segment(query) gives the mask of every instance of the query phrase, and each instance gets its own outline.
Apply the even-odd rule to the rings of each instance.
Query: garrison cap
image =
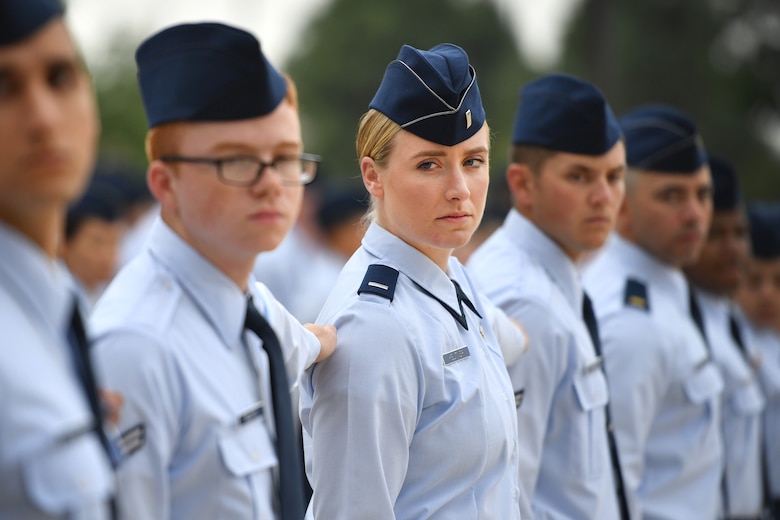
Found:
[[[771,260],[780,258],[780,206],[776,203],[763,203],[761,204],[753,204],[748,209],[748,215],[752,252],[753,256],[760,259]]]
[[[545,76],[526,84],[520,92],[519,108],[516,114],[512,141],[513,145],[531,145],[562,152],[594,156],[601,155],[610,150],[621,137],[621,129],[611,109],[603,95],[594,85],[574,76],[559,73]]]
[[[56,0],[0,0],[0,46],[12,45],[21,41],[30,36],[48,22],[54,18],[63,16],[64,6]]]
[[[451,146],[470,138],[480,130],[485,121],[485,114],[477,83],[476,72],[469,63],[467,53],[456,45],[445,43],[424,51],[405,45],[401,49],[396,60],[392,61],[387,67],[381,84],[369,106],[385,115],[404,129],[422,138],[442,145]]]
[[[136,51],[139,84],[150,128],[165,123],[177,121],[227,121],[247,119],[265,115],[274,110],[285,97],[287,88],[285,79],[268,61],[262,52],[258,40],[246,31],[218,23],[179,24],[160,31],[143,42]]]
[[[625,138],[628,166],[642,170],[673,174],[694,174],[706,161],[706,154],[702,140],[695,124],[689,116],[674,108],[659,104],[641,106],[629,112],[620,118],[619,122]]]
[[[713,185],[713,207],[714,211],[719,212],[731,211],[737,209],[741,203],[741,192],[737,173],[732,163],[728,160],[720,156],[708,155],[708,162],[711,174]]]

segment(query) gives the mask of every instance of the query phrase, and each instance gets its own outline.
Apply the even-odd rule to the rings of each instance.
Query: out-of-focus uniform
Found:
[[[522,494],[521,509],[524,518],[582,518],[617,519],[619,515],[607,438],[605,410],[609,397],[600,359],[596,354],[582,316],[583,292],[575,265],[553,241],[513,208],[502,226],[470,257],[468,268],[478,287],[492,302],[526,327],[531,345],[529,352],[508,369],[517,400],[517,417],[520,439],[519,474]]]
[[[35,244],[0,222],[0,249],[3,253],[0,265],[0,308],[3,338],[3,351],[0,357],[0,400],[3,404],[0,425],[0,518],[33,520],[59,518],[75,518],[89,520],[109,519],[114,480],[110,463],[96,433],[94,420],[74,368],[70,348],[65,340],[76,298],[64,267],[46,257]]]
[[[720,396],[723,389],[723,380],[699,332],[689,314],[687,281],[679,270],[663,264],[634,244],[614,235],[585,271],[583,281],[597,314],[602,341],[604,364],[610,388],[612,414],[627,496],[645,519],[714,519],[720,506],[720,487],[723,468],[723,448],[720,430]]]

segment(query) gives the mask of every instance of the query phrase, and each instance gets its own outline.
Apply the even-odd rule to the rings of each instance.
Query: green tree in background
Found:
[[[100,145],[101,160],[111,165],[115,164],[124,169],[136,171],[138,175],[142,175],[146,166],[146,159],[144,149],[144,141],[147,129],[147,123],[136,78],[136,66],[134,60],[135,48],[142,37],[130,34],[119,34],[109,43],[110,47],[106,54],[108,61],[92,66],[92,72],[96,88],[102,126]]]
[[[516,106],[519,86],[532,75],[518,58],[508,27],[503,24],[492,5],[488,1],[440,0],[399,0],[392,2],[366,2],[362,0],[334,0],[332,4],[310,27],[287,68],[299,88],[306,150],[323,155],[323,174],[331,178],[360,176],[354,144],[359,118],[366,110],[382,78],[387,64],[395,58],[403,43],[425,49],[444,42],[454,43],[464,48],[476,70],[480,89],[494,139],[491,169],[495,173],[501,172],[506,163],[513,112]]]
[[[697,122],[709,151],[730,158],[740,171],[747,199],[780,199],[780,136],[777,129],[780,119],[780,4],[775,0],[713,0],[706,2],[680,2],[673,0],[635,0],[628,2],[609,0],[589,0],[583,4],[567,39],[563,68],[588,79],[600,86],[618,115],[637,105],[652,102],[668,103],[689,113]]]

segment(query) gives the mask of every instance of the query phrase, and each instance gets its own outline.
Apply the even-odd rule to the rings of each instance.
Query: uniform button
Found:
[[[260,454],[258,450],[254,448],[253,448],[250,453],[250,456],[253,461],[258,461],[260,458]]]
[[[172,287],[171,281],[167,279],[164,279],[161,284],[162,288],[166,290],[170,290]]]

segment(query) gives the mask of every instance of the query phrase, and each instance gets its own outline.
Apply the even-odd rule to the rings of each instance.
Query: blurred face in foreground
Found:
[[[40,231],[33,229],[43,216],[51,215],[61,219],[67,204],[82,194],[93,164],[99,127],[91,82],[80,60],[74,43],[61,18],[56,18],[20,43],[0,47],[0,219],[28,234],[53,255],[56,248],[56,238],[45,244],[39,239]],[[56,237],[61,222],[55,220],[48,234]]]
[[[736,209],[732,211],[720,211],[713,214],[709,232],[696,262],[685,267],[685,272],[689,279],[697,286],[714,294],[723,295],[732,295],[743,280],[746,264],[749,254],[749,242],[745,215],[741,209]]]
[[[511,163],[507,170],[507,182],[520,212],[562,248],[572,260],[577,260],[582,254],[598,248],[604,243],[615,225],[618,212],[624,196],[625,149],[622,141],[618,141],[608,152],[599,156],[592,156],[558,152],[551,154],[540,166],[536,172],[525,164]]]
[[[619,216],[618,229],[623,237],[639,246],[662,262],[674,267],[681,267],[695,261],[698,257],[708,232],[712,211],[712,186],[708,167],[704,165],[694,173],[685,175],[646,171],[629,171],[626,184],[626,197]]]
[[[298,217],[303,194],[303,185],[285,177],[274,167],[264,166],[258,180],[249,186],[230,185],[220,178],[217,167],[214,163],[166,162],[158,158],[149,165],[148,176],[150,188],[161,203],[163,220],[189,244],[243,288],[258,254],[277,248]],[[159,130],[166,132],[163,157],[167,155],[216,159],[238,157],[256,158],[266,163],[297,158],[302,152],[301,129],[297,110],[291,103],[283,102],[268,115],[251,119],[222,122],[173,123]]]
[[[489,130],[486,123],[474,136],[453,146],[439,145],[401,129],[393,138],[392,149],[384,168],[368,156],[361,159],[361,166],[364,182],[375,203],[377,223],[423,253],[445,270],[452,250],[467,243],[481,221],[485,206],[489,181]]]

